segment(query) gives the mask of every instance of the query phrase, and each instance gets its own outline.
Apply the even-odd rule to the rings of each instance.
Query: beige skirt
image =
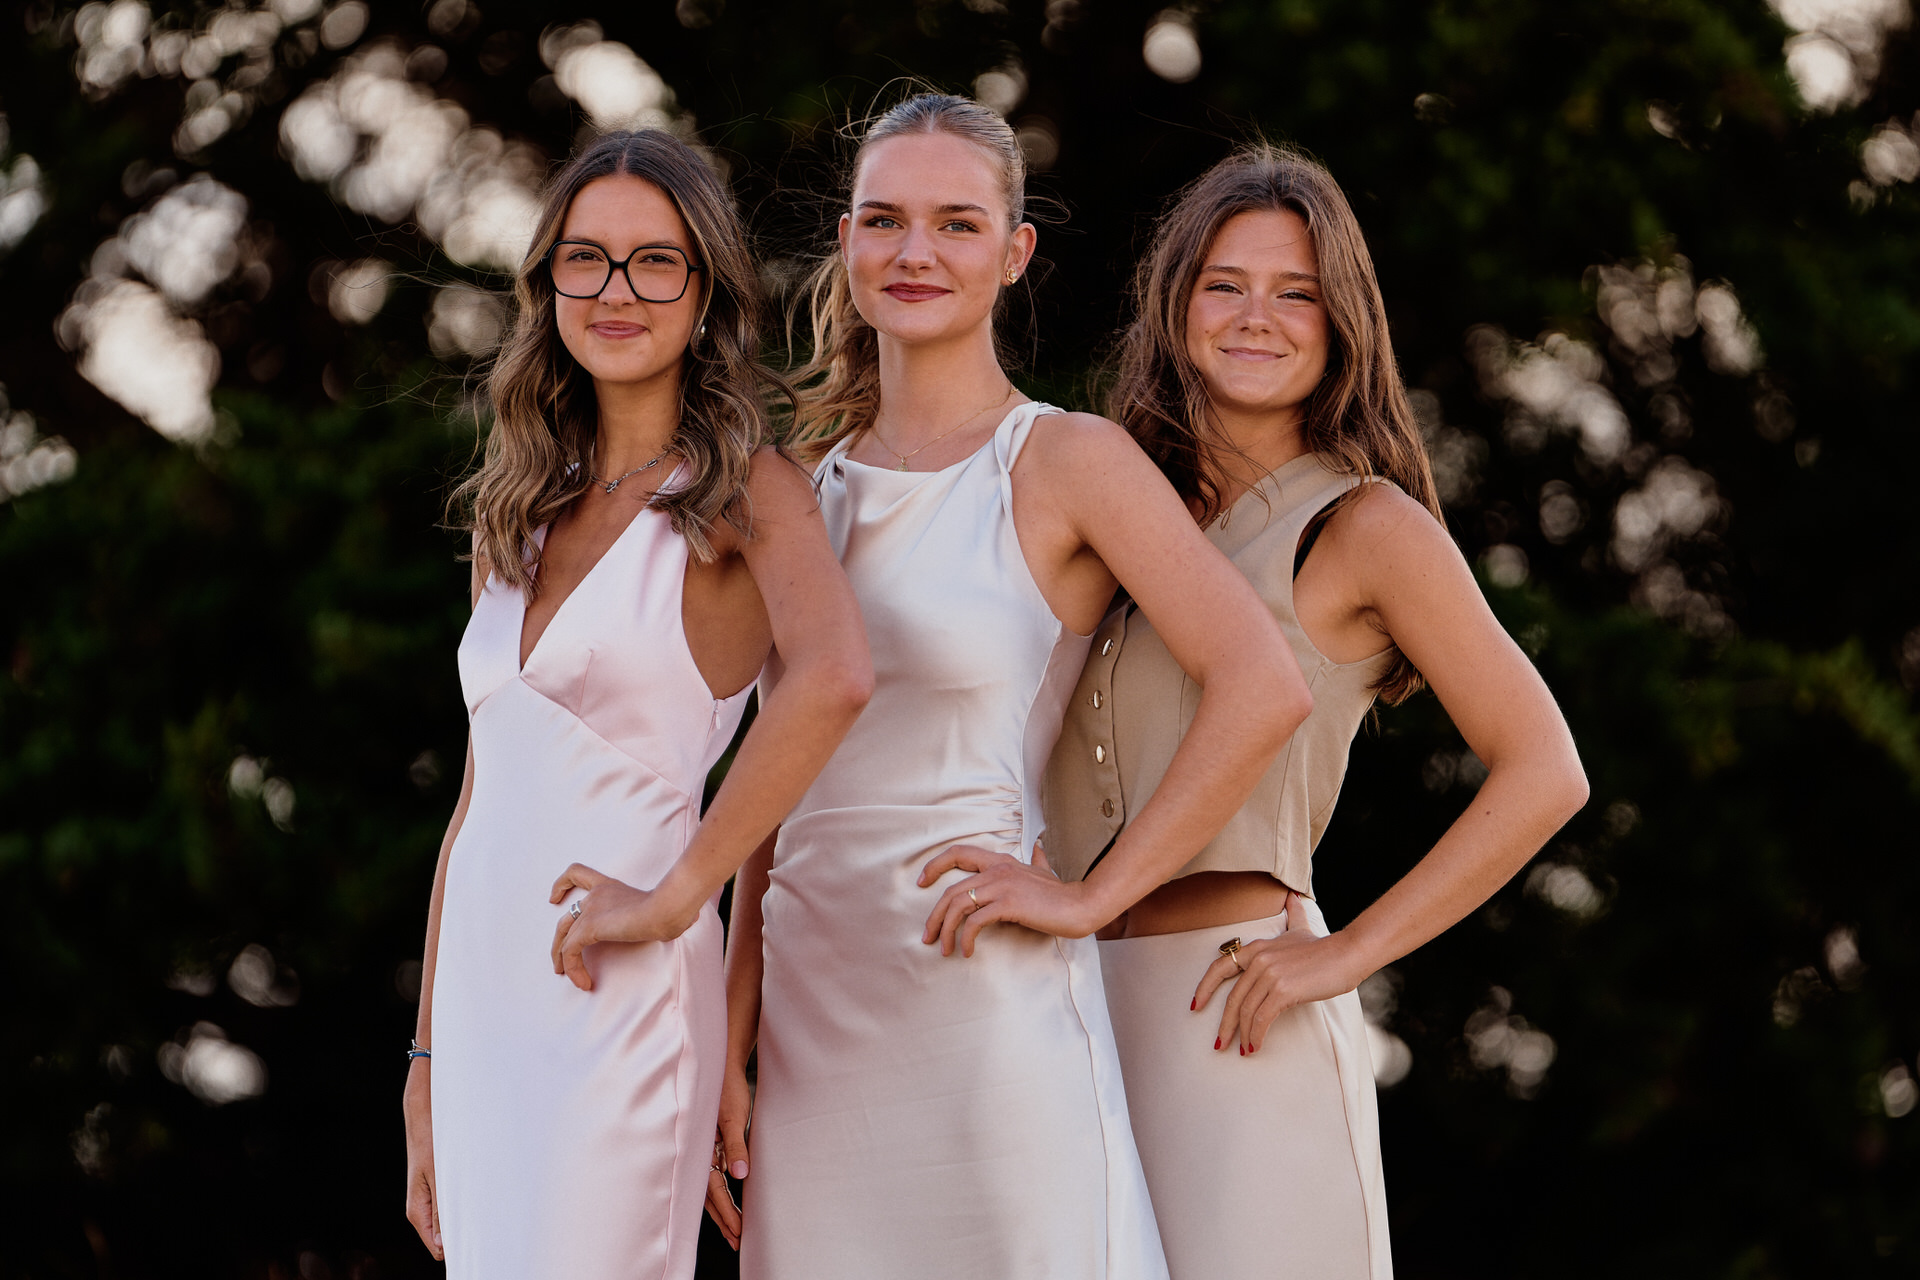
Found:
[[[1220,1277],[1311,1277],[1315,1280],[1391,1280],[1391,1265],[1375,1091],[1362,1008],[1355,992],[1280,1014],[1258,1053],[1243,1058],[1234,1046],[1213,1051],[1226,987],[1197,1013],[1189,1008],[1194,989],[1223,941],[1236,935],[1245,941],[1276,936],[1287,927],[1285,914],[1194,931],[1100,942],[1100,957],[1133,1128],[1173,1280],[1216,1280]],[[1328,930],[1316,904],[1296,898],[1305,925],[1323,937]]]

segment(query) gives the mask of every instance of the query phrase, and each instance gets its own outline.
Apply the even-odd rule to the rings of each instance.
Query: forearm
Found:
[[[1211,841],[1248,798],[1277,753],[1312,708],[1303,683],[1295,671],[1292,680],[1219,677],[1204,686],[1195,715],[1160,784],[1136,816],[1131,814],[1114,847],[1085,881],[1101,925],[1117,917],[1140,898],[1169,879]]]
[[[690,843],[654,891],[670,915],[687,923],[741,866],[751,851],[787,816],[826,763],[866,703],[866,685],[841,665],[826,660],[812,667],[789,665],[767,696],[722,785]]]
[[[420,991],[414,1040],[421,1046],[431,1046],[432,999],[442,908],[451,850],[461,829],[470,804],[474,777],[474,763],[472,749],[469,742],[460,794],[439,851],[430,897],[425,943],[423,951]]]
[[[743,1070],[756,1044],[764,969],[762,898],[767,889],[777,831],[768,835],[741,866],[735,878],[725,973],[728,1025],[728,1066]]]
[[[1433,939],[1484,903],[1517,872],[1585,802],[1588,788],[1570,744],[1562,751],[1549,750],[1510,765],[1496,764],[1466,811],[1449,828],[1437,844],[1402,879],[1335,936],[1346,952],[1354,984]]]

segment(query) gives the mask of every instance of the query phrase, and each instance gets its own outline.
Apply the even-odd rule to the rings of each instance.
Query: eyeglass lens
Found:
[[[614,268],[622,265],[634,295],[642,301],[661,303],[676,301],[685,294],[690,271],[686,258],[675,248],[660,246],[639,248],[622,264],[614,262],[601,247],[584,242],[560,242],[550,257],[550,271],[555,290],[566,297],[595,298],[608,286]]]

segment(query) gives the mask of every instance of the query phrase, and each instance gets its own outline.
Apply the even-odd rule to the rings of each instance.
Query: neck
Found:
[[[678,429],[680,414],[679,372],[677,368],[639,383],[595,383],[599,414],[592,465],[601,478],[609,480],[664,454]]]
[[[1008,389],[1009,382],[994,352],[990,326],[960,338],[936,343],[904,343],[879,334],[878,350],[882,402],[878,418],[887,442],[902,452],[910,451],[976,414],[992,407]]]
[[[1209,402],[1208,410],[1218,431],[1232,450],[1219,459],[1222,507],[1229,506],[1271,472],[1309,451],[1304,432],[1304,404],[1275,411],[1244,412]]]

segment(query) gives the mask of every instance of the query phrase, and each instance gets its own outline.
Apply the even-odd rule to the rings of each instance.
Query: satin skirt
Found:
[[[1234,1045],[1214,1051],[1226,987],[1198,1012],[1189,1009],[1194,990],[1224,940],[1274,938],[1287,927],[1285,914],[1178,933],[1100,942],[1101,965],[1136,1137],[1173,1280],[1265,1277],[1309,1280],[1392,1280],[1376,1098],[1364,1019],[1356,992],[1288,1010],[1279,1016],[1258,1053],[1243,1058]],[[1328,930],[1316,904],[1297,898],[1304,924],[1323,937]]]
[[[584,953],[595,987],[585,992],[553,973],[548,948],[565,906],[547,902],[552,881],[576,858],[633,885],[651,888],[684,848],[696,821],[696,799],[671,788],[557,705],[515,681],[491,695],[475,718],[476,777],[472,803],[449,860],[433,998],[432,1112],[438,1198],[450,1280],[692,1280],[726,1047],[722,928],[711,903],[685,933],[670,942],[593,945]]]
[[[1056,938],[1016,926],[986,928],[971,958],[920,942],[927,914],[958,872],[925,889],[914,883],[925,861],[955,842],[1015,851],[1019,832],[1000,810],[946,804],[817,810],[783,826],[764,906],[765,978],[741,1261],[743,1280],[1157,1280],[1167,1275],[1132,1137],[1093,940]]]

